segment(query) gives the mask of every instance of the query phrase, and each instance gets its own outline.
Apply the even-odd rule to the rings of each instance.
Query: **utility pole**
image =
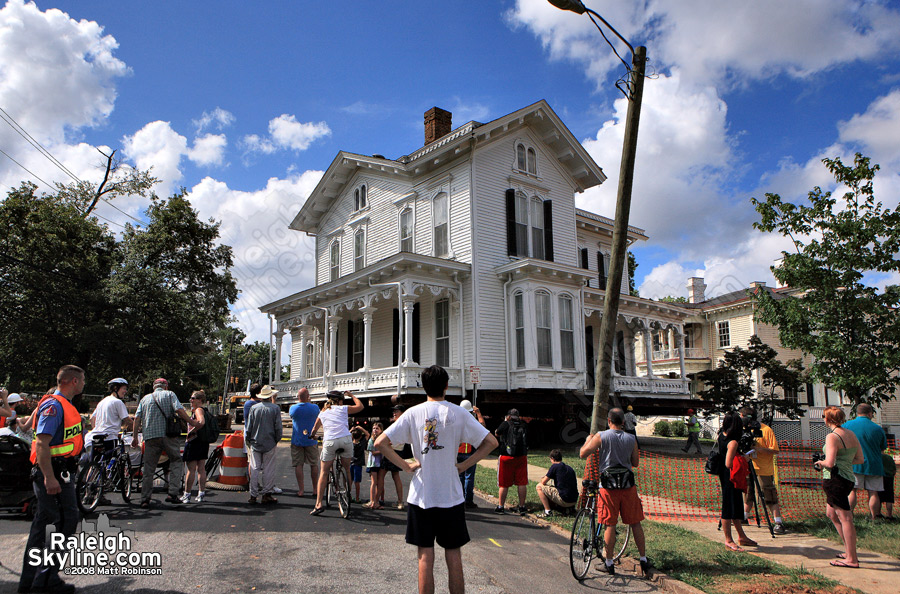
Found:
[[[638,133],[646,63],[646,47],[633,48],[602,16],[590,9],[586,8],[580,0],[548,0],[552,4],[561,9],[588,15],[606,39],[605,34],[593,17],[597,17],[611,31],[632,51],[632,62],[624,89],[619,87],[628,100],[628,106],[617,196],[610,267],[606,285],[599,338],[600,354],[596,367],[595,388],[590,433],[595,433],[606,427],[606,420],[609,408],[610,386],[617,318],[624,267],[627,256],[627,236],[631,202]]]

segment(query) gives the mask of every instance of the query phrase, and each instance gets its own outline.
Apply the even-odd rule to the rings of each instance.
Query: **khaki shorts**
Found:
[[[319,458],[319,449],[318,445],[306,446],[298,446],[291,444],[291,463],[293,468],[305,464],[314,465],[318,464]]]
[[[327,440],[323,441],[323,448],[321,454],[321,460],[325,462],[333,461],[337,456],[337,450],[342,450],[340,458],[353,458],[353,448],[352,437],[349,435],[334,440]]]
[[[758,480],[763,493],[764,500],[767,505],[775,505],[779,503],[778,494],[774,480],[774,476],[757,475]],[[748,480],[748,487],[747,491],[744,495],[745,504],[753,499],[755,492],[755,485],[752,480]]]
[[[561,508],[567,508],[574,507],[578,500],[571,502],[564,502],[561,498],[558,490],[555,486],[547,484],[545,485],[538,484],[537,489],[542,492],[552,503]]]

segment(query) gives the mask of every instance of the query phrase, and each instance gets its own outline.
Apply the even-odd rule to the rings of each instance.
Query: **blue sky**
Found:
[[[624,71],[587,17],[557,10],[544,0],[449,0],[441,2],[186,2],[36,1],[10,0],[0,11],[0,106],[81,179],[99,179],[97,146],[116,149],[131,165],[154,168],[162,195],[184,187],[201,215],[222,220],[223,240],[234,247],[242,295],[234,312],[251,338],[265,340],[268,326],[257,306],[312,285],[311,239],[285,228],[338,150],[398,157],[423,145],[422,113],[434,105],[453,111],[454,125],[497,118],[545,98],[610,177],[604,185],[576,197],[581,207],[612,217],[626,105],[612,83]],[[892,209],[900,200],[900,2],[821,0],[735,2],[719,0],[587,1],[636,45],[647,44],[653,77],[646,81],[631,223],[645,229],[651,240],[635,247],[642,296],[684,295],[688,276],[704,276],[712,295],[740,288],[755,280],[774,282],[768,267],[786,246],[782,240],[753,231],[750,198],[771,190],[795,201],[816,185],[833,186],[819,160],[824,156],[850,158],[859,149],[883,167],[875,189],[879,198]],[[32,173],[0,155],[0,192],[36,175],[51,184],[65,176],[0,121],[0,147]],[[116,205],[138,217],[147,201],[123,197]],[[116,230],[127,217],[105,205],[100,212]]]

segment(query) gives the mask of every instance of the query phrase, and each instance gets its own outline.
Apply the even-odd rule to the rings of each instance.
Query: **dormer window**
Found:
[[[533,148],[522,143],[516,143],[516,169],[521,172],[537,176],[536,168],[536,152]]]
[[[367,206],[367,187],[364,183],[354,191],[354,210],[357,211],[362,209]]]

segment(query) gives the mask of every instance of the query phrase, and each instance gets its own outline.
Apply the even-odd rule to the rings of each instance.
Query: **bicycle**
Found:
[[[604,533],[607,526],[597,521],[597,498],[599,486],[598,481],[584,480],[582,484],[585,492],[588,497],[584,507],[579,511],[575,518],[570,539],[570,570],[577,581],[584,581],[594,556],[605,562],[605,554]],[[619,561],[631,539],[631,527],[627,525],[616,524],[616,548],[614,552],[613,561]]]
[[[104,491],[109,492],[118,490],[121,494],[124,502],[129,504],[132,490],[132,480],[130,459],[121,436],[117,436],[117,445],[112,449],[107,451],[104,447],[105,438],[101,435],[97,435],[93,438],[91,459],[89,463],[79,470],[76,482],[77,503],[82,513],[89,513],[94,511],[102,499]]]
[[[341,448],[336,451],[335,460],[331,467],[326,488],[326,507],[330,507],[333,498],[336,502],[342,518],[347,518],[350,510],[350,481],[347,472],[342,463],[340,455],[344,450]]]

